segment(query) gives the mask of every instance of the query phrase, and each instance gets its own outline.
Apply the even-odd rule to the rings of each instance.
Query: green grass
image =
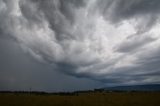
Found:
[[[0,96],[0,106],[159,106],[160,104],[160,93],[152,92],[140,92],[124,93],[120,92],[122,93],[81,93],[78,95],[62,95],[64,96],[56,95],[40,95],[20,93],[21,94],[7,93],[1,93]]]

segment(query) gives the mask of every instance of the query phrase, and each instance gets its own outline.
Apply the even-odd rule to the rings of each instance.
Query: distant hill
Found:
[[[122,86],[108,87],[102,89],[106,90],[117,91],[160,91],[160,84],[152,84],[148,85],[136,85],[126,86]]]

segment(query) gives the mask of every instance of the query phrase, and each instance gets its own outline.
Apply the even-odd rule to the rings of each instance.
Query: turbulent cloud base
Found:
[[[9,36],[19,43],[24,50],[38,60],[52,65],[62,72],[79,77],[88,77],[92,79],[99,80],[109,84],[132,84],[155,83],[160,83],[160,33],[159,29],[160,25],[160,13],[159,15],[160,7],[160,0],[86,0],[16,0],[0,0],[0,37],[4,37]]]

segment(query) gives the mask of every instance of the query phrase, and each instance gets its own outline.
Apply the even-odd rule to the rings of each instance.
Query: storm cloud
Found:
[[[0,38],[12,39],[21,46],[25,53],[29,53],[35,59],[43,63],[48,64],[55,69],[66,74],[78,77],[84,77],[104,82],[105,83],[113,85],[124,84],[135,84],[158,83],[160,82],[160,31],[159,29],[160,25],[160,0],[0,0]]]

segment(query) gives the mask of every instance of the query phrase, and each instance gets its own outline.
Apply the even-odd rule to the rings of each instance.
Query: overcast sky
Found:
[[[54,91],[66,91],[98,88],[105,86],[126,85],[149,84],[160,83],[160,4],[160,0],[0,0],[0,90],[29,90],[31,87],[33,90]]]

